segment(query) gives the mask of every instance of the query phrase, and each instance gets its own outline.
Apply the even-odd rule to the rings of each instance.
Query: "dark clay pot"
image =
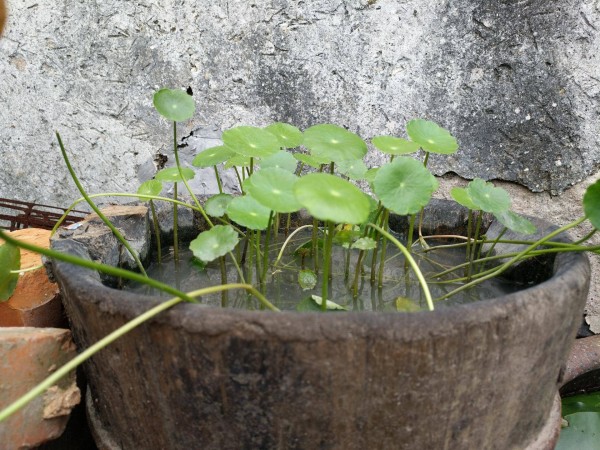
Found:
[[[532,449],[553,448],[560,429],[560,404],[557,396],[562,370],[581,319],[589,284],[589,263],[583,254],[558,255],[550,278],[536,286],[488,301],[418,313],[342,313],[332,314],[255,312],[217,309],[181,304],[128,334],[84,364],[89,385],[88,406],[92,427],[100,448],[113,449],[456,449]],[[61,262],[53,262],[78,347],[85,348],[157,303],[158,299],[115,290],[102,285],[97,273]],[[57,239],[53,247],[86,257],[86,246],[71,239]]]

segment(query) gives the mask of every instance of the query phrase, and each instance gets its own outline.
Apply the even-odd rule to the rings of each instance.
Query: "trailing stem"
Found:
[[[152,308],[119,328],[85,350],[53,373],[44,380],[21,397],[0,411],[0,422],[6,419],[54,385],[61,379],[84,362],[103,349],[143,323],[183,301],[181,297],[174,297]],[[215,286],[193,291],[185,295],[191,298],[227,290],[236,289],[245,289],[251,294],[257,297],[263,304],[265,302],[271,305],[272,309],[278,311],[276,307],[272,305],[257,291],[251,285],[243,284],[232,284],[221,286]]]
[[[98,216],[109,228],[116,237],[128,251],[136,263],[141,273],[147,278],[147,275],[142,263],[137,253],[131,247],[128,242],[110,221],[99,209],[91,199],[83,187],[75,173],[71,165],[59,133],[56,131],[56,135],[62,155],[68,170],[75,184],[85,200],[92,209]]]
[[[500,275],[510,267],[520,260],[535,252],[536,248],[545,243],[557,235],[577,226],[586,220],[586,216],[579,219],[564,226],[559,228],[536,241],[497,268],[492,269],[477,277],[477,279],[469,282],[438,298],[437,301],[446,299],[481,282],[495,277]],[[561,251],[573,251],[577,246],[569,248],[565,248]]]
[[[366,225],[376,230],[382,235],[389,240],[402,252],[416,276],[420,284],[428,306],[429,311],[434,309],[433,301],[426,281],[418,265],[407,248],[398,241],[394,236],[375,224],[370,223]]]

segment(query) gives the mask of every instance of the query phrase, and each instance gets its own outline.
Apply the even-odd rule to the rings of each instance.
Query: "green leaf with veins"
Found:
[[[192,166],[202,168],[211,167],[227,161],[236,154],[233,150],[223,145],[217,146],[206,149],[196,155],[192,162]]]
[[[313,173],[304,176],[295,183],[294,190],[298,202],[309,211],[312,216],[320,220],[332,221],[337,223],[360,224],[367,220],[370,209],[369,197],[358,188],[349,182],[333,175],[322,173]]]
[[[246,195],[241,197],[235,197],[229,204],[227,208],[227,214],[231,220],[244,227],[255,230],[263,230],[267,228],[270,214],[270,209],[264,206],[251,196]]]
[[[303,135],[301,131],[296,127],[292,125],[285,123],[281,123],[277,122],[265,127],[265,130],[271,133],[276,136],[280,143],[281,147],[288,148],[293,148],[297,147],[301,145],[303,141]]]
[[[189,247],[195,257],[204,262],[210,262],[217,258],[225,255],[234,249],[238,242],[239,237],[235,230],[229,225],[217,225],[206,231],[201,232],[192,242],[191,240]]]
[[[424,150],[432,153],[445,154],[451,154],[456,152],[458,148],[458,144],[456,140],[448,131],[431,121],[420,119],[415,119],[408,122],[406,129],[410,139],[421,146]]]
[[[153,103],[156,110],[164,117],[171,121],[178,122],[184,121],[193,117],[195,110],[195,100],[183,90],[174,90],[163,88],[156,92],[153,97]]]
[[[341,127],[331,124],[320,124],[308,128],[304,133],[304,146],[310,150],[312,155],[321,158],[327,158],[337,163],[341,161],[362,159],[367,152],[367,147],[364,141],[357,135]]]
[[[400,215],[415,214],[430,201],[432,194],[437,188],[437,180],[422,163],[414,159],[405,157],[397,157],[391,162],[381,167],[375,177],[373,184],[375,193],[385,207],[395,213]]]
[[[511,205],[511,200],[507,191],[501,188],[495,187],[491,182],[487,182],[481,179],[477,178],[468,183],[466,190],[469,196],[478,209],[495,214],[507,211]]]
[[[240,126],[232,128],[223,132],[222,139],[225,145],[236,153],[246,157],[266,157],[280,151],[280,144],[278,138],[271,133],[261,128],[248,126]]]
[[[183,178],[181,176],[177,167],[163,169],[156,173],[155,179],[162,182],[172,182],[170,183],[179,182],[183,182]],[[191,168],[181,167],[181,173],[186,180],[190,180],[194,178],[195,172]]]
[[[298,163],[297,159],[293,155],[286,151],[281,151],[260,160],[260,165],[261,170],[269,168],[279,168],[287,171],[293,173],[296,171]]]
[[[283,213],[289,213],[297,211],[303,207],[298,201],[294,192],[294,186],[298,179],[296,175],[280,168],[268,168],[255,172],[243,185],[246,192],[264,206],[276,212]]]
[[[389,136],[378,136],[371,139],[374,146],[384,153],[391,155],[402,155],[417,152],[420,148],[420,144],[405,139]]]
[[[206,201],[205,206],[205,210],[207,214],[213,217],[223,217],[226,213],[227,207],[234,197],[228,194],[218,194],[211,197]]]

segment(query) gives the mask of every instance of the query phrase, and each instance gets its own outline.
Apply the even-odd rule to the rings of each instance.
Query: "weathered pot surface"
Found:
[[[137,449],[235,449],[246,448],[343,449],[390,448],[473,449],[554,448],[560,420],[557,392],[561,382],[560,375],[581,318],[589,283],[589,263],[583,254],[558,255],[551,278],[527,289],[487,301],[417,313],[353,313],[323,314],[284,312],[278,313],[208,308],[182,303],[99,352],[86,365],[95,433],[104,448]],[[53,262],[77,344],[83,349],[157,303],[159,299],[118,291],[102,285],[96,272],[59,262]],[[69,238],[55,240],[52,247],[86,257],[87,247]]]

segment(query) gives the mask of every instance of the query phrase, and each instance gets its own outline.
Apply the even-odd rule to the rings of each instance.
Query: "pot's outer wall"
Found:
[[[93,357],[85,366],[99,423],[121,449],[260,449],[282,448],[305,449],[428,449],[523,449],[533,440],[546,423],[559,382],[559,375],[582,315],[589,282],[589,266],[586,256],[571,254],[558,257],[554,278],[532,288],[494,300],[430,312],[406,314],[355,313],[349,314],[309,314],[236,311],[181,305],[142,326]],[[56,261],[55,267],[77,343],[83,349],[158,302],[154,299],[112,290],[100,285],[96,273]],[[54,247],[84,254],[83,246],[68,239],[54,243]]]

